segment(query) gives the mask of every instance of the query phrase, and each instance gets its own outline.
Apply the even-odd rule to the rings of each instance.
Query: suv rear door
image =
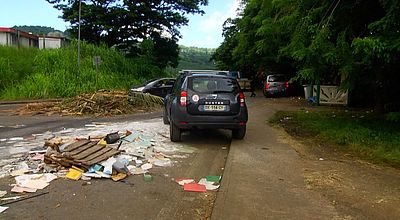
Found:
[[[228,77],[216,76],[191,76],[187,78],[186,85],[188,102],[187,107],[187,113],[194,115],[235,115],[239,113],[240,109],[240,102],[239,98],[240,88],[236,80],[232,78]]]

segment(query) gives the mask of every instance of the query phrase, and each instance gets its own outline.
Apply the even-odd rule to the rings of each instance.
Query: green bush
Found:
[[[389,112],[386,116],[386,120],[392,122],[400,122],[400,112]]]

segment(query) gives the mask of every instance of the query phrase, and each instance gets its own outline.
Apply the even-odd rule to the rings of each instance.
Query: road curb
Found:
[[[4,101],[0,101],[0,105],[6,105],[17,104],[21,104],[38,103],[55,102],[59,102],[63,100],[64,99],[46,99],[44,100],[16,100]]]

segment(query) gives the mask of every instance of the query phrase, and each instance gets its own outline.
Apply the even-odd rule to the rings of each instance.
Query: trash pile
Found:
[[[41,103],[31,103],[22,107],[13,113],[19,115],[34,115],[43,114],[50,115],[54,114],[69,115],[84,115],[107,116],[136,113],[137,112],[141,112],[158,109],[163,105],[163,99],[157,96],[145,93],[129,93],[126,91],[113,91],[102,90],[92,93],[83,94],[59,102]]]
[[[203,192],[216,190],[220,187],[219,183],[221,180],[221,176],[207,176],[204,178],[200,179],[198,183],[196,183],[194,179],[189,179],[185,178],[179,179],[175,179],[175,182],[182,186],[184,191],[193,192]]]
[[[61,178],[89,181],[93,178],[102,178],[120,181],[131,175],[143,175],[145,182],[152,179],[148,171],[154,167],[168,167],[173,166],[176,158],[187,158],[187,153],[191,153],[195,150],[170,141],[167,127],[161,126],[159,120],[151,120],[143,122],[106,123],[94,123],[85,125],[85,128],[65,128],[57,132],[46,132],[42,134],[34,134],[30,137],[16,137],[0,140],[1,145],[6,147],[0,150],[1,156],[12,154],[11,158],[3,158],[0,162],[0,178],[10,175],[15,178],[15,182],[12,186],[11,192],[20,193],[29,193],[46,188],[54,179]],[[8,148],[9,152],[1,152]]]

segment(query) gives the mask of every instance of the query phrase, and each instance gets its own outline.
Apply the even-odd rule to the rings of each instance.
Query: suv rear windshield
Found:
[[[268,77],[268,82],[284,82],[286,81],[286,77],[283,75],[271,75],[269,76]]]
[[[239,87],[235,79],[230,78],[208,77],[192,77],[188,79],[188,89],[192,90],[199,93],[222,93],[226,92],[227,93],[238,92],[239,88]]]

